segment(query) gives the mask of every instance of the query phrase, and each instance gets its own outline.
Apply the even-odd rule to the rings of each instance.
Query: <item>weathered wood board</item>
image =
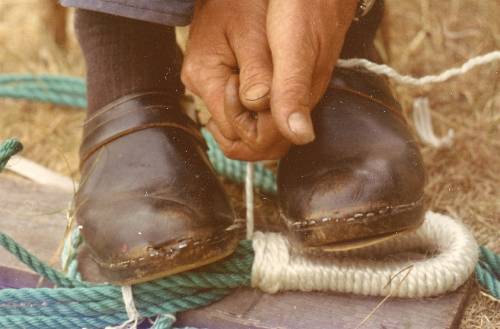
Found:
[[[327,328],[356,328],[383,298],[365,297],[328,293],[310,293],[290,292],[273,295],[264,294],[254,289],[242,288],[224,299],[205,308],[186,312],[179,315],[177,325],[213,329],[223,329],[256,328],[263,329],[278,328],[282,329]],[[0,231],[8,234],[44,260],[49,260],[58,246],[65,227],[65,216],[63,211],[71,199],[71,195],[52,188],[38,186],[24,180],[10,176],[0,175]],[[457,328],[466,303],[470,285],[466,285],[455,292],[440,297],[421,299],[389,299],[371,315],[361,328],[400,329],[434,329]],[[9,287],[32,286],[37,277],[0,267],[0,287]],[[19,266],[20,264],[2,250],[0,256],[0,265]]]
[[[62,241],[66,224],[66,211],[72,198],[70,194],[55,188],[37,185],[22,178],[2,173],[0,177],[0,231],[12,237],[19,243],[27,248],[44,261],[49,262],[56,252],[59,245]],[[25,265],[0,247],[0,265],[26,269]]]

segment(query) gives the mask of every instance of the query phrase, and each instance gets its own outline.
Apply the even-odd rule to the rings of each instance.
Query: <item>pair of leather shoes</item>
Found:
[[[218,260],[232,253],[243,235],[244,223],[236,219],[227,197],[206,155],[206,147],[197,125],[181,112],[178,100],[166,93],[152,92],[124,96],[100,110],[86,121],[81,152],[81,183],[75,199],[75,215],[85,242],[79,253],[79,270],[85,280],[130,284],[146,281],[198,267]],[[278,201],[282,220],[292,246],[302,251],[313,252],[355,248],[379,242],[396,234],[417,228],[424,219],[423,193],[425,174],[422,157],[402,115],[400,106],[391,93],[385,80],[360,69],[336,69],[330,85],[323,98],[312,113],[316,139],[307,145],[293,146],[280,162],[278,169]],[[341,57],[361,57],[376,60],[373,38],[383,15],[383,1],[378,0],[368,15],[353,23],[345,40]]]
[[[82,181],[76,197],[75,215],[85,241],[85,248],[79,253],[81,271],[85,279],[125,284],[142,282],[201,266],[218,260],[232,253],[236,247],[244,227],[242,220],[236,220],[228,199],[206,155],[206,147],[197,125],[181,112],[179,104],[164,93],[143,93],[124,97],[103,108],[85,122],[81,154]],[[416,228],[422,223],[424,210],[422,199],[425,176],[421,155],[404,119],[399,105],[392,96],[384,80],[365,71],[337,69],[328,91],[312,113],[316,138],[311,144],[292,147],[280,162],[278,170],[278,197],[280,213],[292,245],[303,251],[324,251],[353,248],[380,241],[395,234]]]

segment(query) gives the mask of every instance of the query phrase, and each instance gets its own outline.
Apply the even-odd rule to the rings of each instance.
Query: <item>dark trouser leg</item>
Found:
[[[90,114],[107,104],[125,95],[139,92],[158,91],[179,95],[183,93],[183,89],[180,79],[181,55],[175,42],[175,32],[173,27],[90,11],[77,9],[75,17],[75,29],[87,66],[88,109]]]

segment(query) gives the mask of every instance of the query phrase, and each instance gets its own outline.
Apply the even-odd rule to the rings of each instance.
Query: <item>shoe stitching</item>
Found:
[[[201,249],[198,247],[202,244],[217,242],[225,240],[229,237],[228,233],[232,231],[239,230],[242,226],[239,221],[234,224],[226,228],[223,233],[217,236],[203,239],[193,239],[191,238],[185,239],[178,243],[166,248],[165,247],[161,248],[148,247],[150,253],[148,255],[113,263],[103,262],[93,257],[93,260],[100,266],[112,270],[123,270],[130,267],[141,266],[141,263],[154,259],[169,257],[175,252],[186,248],[192,244],[194,250]]]
[[[301,221],[293,222],[285,217],[286,225],[295,229],[299,229],[306,228],[320,224],[325,224],[331,222],[349,222],[360,219],[373,217],[377,215],[397,214],[419,206],[423,203],[423,198],[410,203],[393,206],[387,206],[377,209],[369,211],[355,213],[349,216],[343,217],[325,217],[318,219],[306,219]]]

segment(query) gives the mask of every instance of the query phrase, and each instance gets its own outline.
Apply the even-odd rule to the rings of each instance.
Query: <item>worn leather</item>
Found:
[[[423,219],[423,193],[425,181],[425,170],[419,149],[402,115],[400,106],[393,97],[384,79],[362,70],[336,69],[331,83],[323,98],[312,112],[316,138],[312,143],[301,146],[293,146],[279,164],[278,173],[278,190],[281,215],[287,226],[291,240],[303,247],[325,246],[337,243],[370,239],[418,227]]]
[[[226,255],[236,247],[239,224],[235,223],[233,210],[207,158],[205,145],[197,126],[181,112],[177,103],[171,101],[172,97],[161,93],[135,94],[122,98],[99,111],[85,122],[84,137],[81,149],[81,184],[76,196],[75,215],[91,257],[99,266],[109,281],[120,282],[136,282],[192,267]]]

